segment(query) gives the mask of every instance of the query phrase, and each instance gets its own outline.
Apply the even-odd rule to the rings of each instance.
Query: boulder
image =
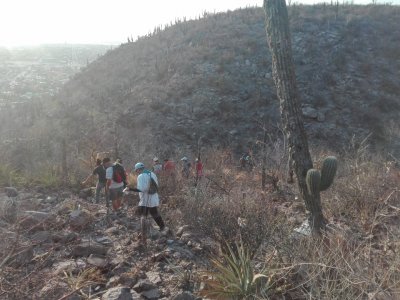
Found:
[[[188,225],[184,225],[180,227],[179,227],[176,233],[176,236],[180,237],[183,233],[189,229],[191,227]]]
[[[85,241],[75,246],[72,251],[72,255],[76,257],[82,257],[82,256],[86,257],[92,254],[103,256],[107,254],[107,247],[106,247],[101,244],[97,243],[93,241]]]
[[[93,219],[92,217],[87,211],[78,209],[79,210],[75,210],[70,213],[69,224],[71,229],[76,231],[80,231],[88,228],[88,227],[91,223]]]
[[[155,300],[160,298],[160,292],[157,288],[142,292],[141,295],[143,297],[146,299],[153,300]]]
[[[99,256],[92,254],[88,257],[87,262],[90,264],[100,268],[105,268],[108,264],[106,257]]]
[[[31,240],[34,242],[38,243],[42,243],[51,241],[52,237],[50,232],[48,231],[39,231],[32,235]]]
[[[86,199],[91,196],[92,196],[92,188],[84,188],[86,189],[82,189],[79,193],[79,198],[87,200]]]
[[[53,275],[57,276],[63,274],[64,272],[68,273],[77,274],[87,266],[85,262],[81,259],[75,260],[70,259],[65,261],[58,262],[53,265]]]
[[[15,267],[19,267],[23,266],[27,264],[32,260],[34,255],[33,248],[32,246],[29,247],[19,252],[10,259],[11,263],[11,265]]]
[[[5,186],[4,191],[8,197],[16,197],[18,196],[18,192],[16,188],[12,187],[6,187]]]
[[[149,280],[153,283],[157,285],[161,283],[162,281],[159,273],[158,272],[150,271],[145,273],[147,274],[146,275]]]
[[[59,299],[70,292],[70,289],[67,283],[60,281],[56,279],[51,279],[48,281],[46,281],[46,283],[39,293],[39,299]]]
[[[304,117],[313,119],[317,119],[318,114],[317,110],[311,107],[307,106],[307,107],[302,108],[302,112]]]
[[[185,292],[175,295],[172,299],[173,300],[195,300],[198,298],[194,296],[194,295],[189,292],[185,291]]]
[[[129,287],[116,287],[109,289],[106,293],[105,292],[101,298],[103,300],[131,300],[140,299],[140,295],[139,295],[134,292],[132,293]]]
[[[51,228],[56,223],[56,219],[54,215],[50,213],[46,212],[36,211],[24,211],[21,215],[21,219],[19,223],[21,229],[29,229],[30,232],[43,231],[47,229],[47,228]]]
[[[137,282],[133,288],[133,290],[134,290],[139,293],[146,291],[152,290],[156,288],[156,285],[151,282],[147,279],[143,280],[143,279]]]
[[[326,118],[325,119],[325,114],[321,112],[318,112],[317,115],[317,121],[320,122],[324,122]]]

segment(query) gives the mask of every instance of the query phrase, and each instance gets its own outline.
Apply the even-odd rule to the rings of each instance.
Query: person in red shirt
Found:
[[[203,165],[200,158],[196,158],[195,163],[196,179],[200,179],[203,175]]]
[[[164,159],[164,161],[163,170],[167,172],[167,173],[171,173],[175,171],[175,163],[172,161],[168,159]]]

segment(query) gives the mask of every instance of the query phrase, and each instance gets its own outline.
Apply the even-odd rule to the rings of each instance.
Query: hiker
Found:
[[[188,159],[187,157],[184,157],[180,160],[183,162],[182,171],[182,176],[185,178],[189,178],[190,174],[191,164]]]
[[[175,163],[167,158],[165,159],[164,160],[163,169],[165,172],[165,173],[169,174],[174,173],[175,169]]]
[[[117,158],[114,164],[116,166],[121,170],[122,173],[122,170],[125,175],[123,176],[124,188],[127,186],[127,173],[125,169],[122,164],[122,160],[121,158]]]
[[[137,191],[139,191],[140,202],[139,203],[139,211],[142,219],[146,218],[149,212],[159,227],[161,232],[165,232],[169,229],[165,225],[163,220],[157,209],[159,205],[158,182],[156,174],[146,169],[143,163],[139,162],[135,164],[134,171],[138,174],[137,183]]]
[[[112,203],[113,210],[116,211],[121,207],[124,186],[126,182],[126,175],[125,171],[119,161],[114,164],[113,165],[108,157],[103,160],[103,165],[106,159],[106,163],[104,166],[106,167],[106,177],[107,181],[106,186],[107,193]],[[110,205],[107,201],[107,207]]]
[[[82,183],[82,185],[86,185],[88,181],[92,179],[95,176],[99,177],[96,186],[95,199],[95,203],[99,203],[101,189],[102,190],[103,188],[106,196],[106,188],[105,190],[106,184],[106,171],[102,163],[102,159],[97,159],[96,162],[96,166],[91,175],[88,176]]]
[[[253,163],[252,158],[250,152],[250,150],[246,151],[241,157],[239,163],[240,161],[240,167],[243,169],[248,168],[250,172],[253,168]]]
[[[157,175],[161,173],[163,169],[163,165],[160,163],[158,158],[156,157],[154,157],[153,160],[153,168],[152,168],[154,173]]]
[[[196,157],[195,164],[196,178],[197,180],[202,178],[203,174],[203,165],[199,156],[197,159]]]

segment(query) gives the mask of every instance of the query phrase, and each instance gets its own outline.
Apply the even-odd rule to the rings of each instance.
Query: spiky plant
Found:
[[[207,280],[205,280],[205,289],[200,293],[202,296],[209,297],[213,299],[232,299],[236,300],[243,299],[257,299],[257,297],[266,297],[271,287],[269,278],[264,271],[256,273],[254,269],[249,250],[244,247],[242,243],[236,243],[235,251],[228,244],[227,247],[228,251],[223,256],[221,260],[216,259],[212,261],[215,271],[207,273]]]

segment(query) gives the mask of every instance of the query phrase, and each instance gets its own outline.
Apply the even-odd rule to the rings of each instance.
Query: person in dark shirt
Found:
[[[99,203],[100,195],[101,190],[104,189],[105,191],[106,183],[106,171],[100,159],[96,159],[96,167],[93,171],[91,175],[82,182],[83,185],[87,185],[85,184],[96,175],[98,177],[98,181],[96,185],[95,202],[95,203]]]

